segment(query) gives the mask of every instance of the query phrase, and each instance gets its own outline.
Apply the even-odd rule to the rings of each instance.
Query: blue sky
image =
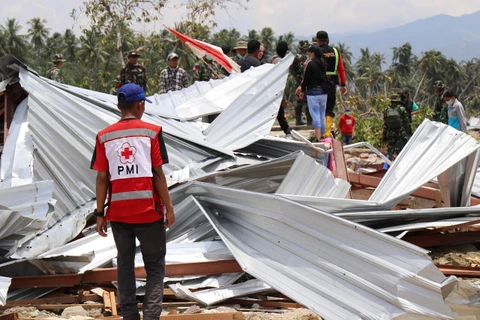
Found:
[[[228,5],[228,12],[219,9],[216,19],[219,28],[229,28],[233,27],[245,34],[248,29],[260,29],[265,26],[270,26],[279,34],[291,31],[298,35],[312,35],[321,28],[333,33],[364,33],[401,25],[409,22],[439,14],[447,14],[455,16],[472,13],[480,9],[480,0],[435,0],[345,0],[250,0],[245,10],[235,5]],[[79,8],[84,0],[15,0],[2,5],[0,12],[0,24],[4,24],[7,18],[15,17],[23,27],[22,32],[26,33],[28,28],[27,21],[34,17],[39,16],[47,20],[47,26],[53,31],[63,32],[67,28],[73,28],[78,35],[81,26],[85,26],[88,22],[82,18],[76,25],[69,15],[73,8]],[[175,9],[174,4],[182,0],[171,0],[165,11],[163,20],[152,26],[136,26],[137,31],[154,30],[162,29],[163,25],[172,26],[174,22],[181,21],[185,14],[183,10]]]

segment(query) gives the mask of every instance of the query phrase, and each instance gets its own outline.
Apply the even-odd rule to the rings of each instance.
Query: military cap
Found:
[[[53,58],[53,63],[63,62],[67,61],[63,58],[63,55],[61,54],[55,54]]]
[[[131,50],[130,52],[129,50],[128,57],[140,57],[140,56],[136,50]]]
[[[434,87],[441,88],[445,88],[445,86],[441,80],[438,80],[434,82]]]
[[[401,97],[399,93],[392,93],[390,96],[390,100],[393,102],[397,102],[401,101]]]
[[[299,48],[302,49],[308,49],[310,45],[308,41],[309,40],[303,40],[299,41]]]
[[[240,49],[247,49],[247,42],[245,41],[238,41],[238,42],[236,46],[237,47],[232,48],[235,50]]]

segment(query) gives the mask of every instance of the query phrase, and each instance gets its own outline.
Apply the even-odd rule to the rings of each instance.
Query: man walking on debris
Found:
[[[316,36],[316,40],[323,53],[327,71],[327,80],[332,83],[327,97],[326,116],[326,131],[325,136],[330,137],[332,132],[331,128],[334,121],[335,114],[334,110],[336,102],[336,88],[339,84],[341,94],[344,95],[347,93],[346,82],[346,75],[342,57],[336,48],[329,46],[329,37],[327,31],[319,31]]]
[[[439,80],[434,82],[434,89],[437,96],[437,100],[435,104],[432,119],[434,121],[440,122],[448,125],[448,106],[444,98],[444,95],[446,88],[442,81]]]
[[[63,83],[64,80],[61,72],[61,68],[63,67],[65,61],[66,61],[61,54],[56,54],[53,59],[54,67],[48,71],[48,78],[57,82],[62,83]]]
[[[92,159],[92,169],[97,170],[96,189],[96,199],[97,233],[106,238],[107,226],[106,220],[110,222],[118,254],[118,293],[123,320],[139,320],[140,316],[137,308],[134,263],[136,249],[136,238],[139,241],[147,275],[146,293],[143,304],[143,319],[153,320],[159,319],[162,309],[166,246],[165,229],[175,222],[173,207],[169,195],[165,176],[161,166],[169,161],[162,135],[162,128],[140,120],[145,110],[146,97],[141,87],[135,84],[125,84],[118,91],[118,107],[121,112],[121,120],[99,132],[97,136],[95,149]],[[109,205],[105,215],[104,203],[108,194]]]
[[[389,159],[394,160],[406,144],[411,135],[411,126],[407,112],[401,103],[401,99],[400,94],[395,93],[391,95],[391,105],[384,112],[383,141],[387,143],[388,150]]]
[[[147,85],[147,77],[146,70],[144,66],[137,61],[140,56],[135,50],[131,50],[128,55],[128,61],[125,67],[121,69],[120,76],[120,80],[122,85],[129,83],[134,83],[140,86],[145,92]]]

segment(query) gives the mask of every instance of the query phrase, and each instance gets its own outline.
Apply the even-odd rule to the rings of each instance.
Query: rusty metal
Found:
[[[117,268],[106,268],[104,269],[96,269],[80,274],[49,275],[39,276],[27,276],[13,277],[10,288],[56,287],[71,287],[77,285],[96,283],[108,283],[117,279]],[[236,260],[225,260],[223,261],[204,262],[181,264],[172,264],[166,266],[166,272],[165,276],[170,277],[190,275],[209,275],[227,273],[244,272]],[[138,267],[134,269],[136,278],[146,278],[147,275],[144,267]]]
[[[335,163],[337,177],[346,181],[349,182],[349,176],[348,176],[346,164],[344,156],[343,144],[340,140],[333,139],[332,146]],[[351,199],[352,197],[351,191],[349,191],[346,197],[346,198]]]
[[[480,268],[476,267],[468,267],[456,266],[440,265],[436,265],[444,275],[449,276],[451,275],[459,277],[465,277],[480,278]]]

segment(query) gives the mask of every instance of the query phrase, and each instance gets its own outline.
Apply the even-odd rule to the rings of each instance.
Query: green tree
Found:
[[[45,26],[48,20],[38,17],[34,17],[26,23],[30,25],[30,27],[28,30],[28,36],[30,37],[30,41],[34,48],[37,52],[37,54],[40,54],[40,50],[45,47],[45,42],[48,36],[50,29]]]
[[[265,27],[261,30],[260,35],[260,42],[264,45],[266,52],[272,52],[272,50],[274,50],[275,34],[272,28],[268,27]]]
[[[5,53],[13,55],[20,59],[24,59],[27,47],[27,43],[24,36],[19,34],[19,33],[22,28],[22,26],[17,22],[15,18],[10,18],[12,19],[7,19],[5,26],[3,25],[0,26],[0,30],[2,31],[4,38],[5,45],[4,49]]]

